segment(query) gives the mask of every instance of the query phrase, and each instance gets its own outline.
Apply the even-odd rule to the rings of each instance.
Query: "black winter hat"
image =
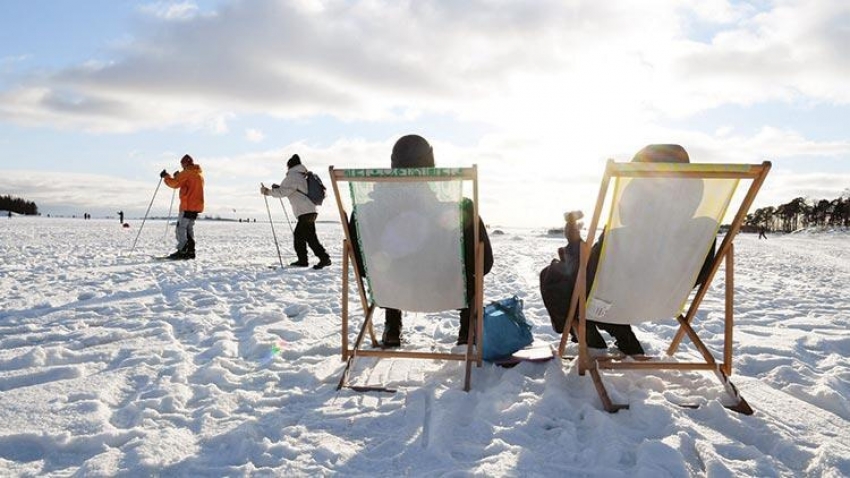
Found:
[[[293,166],[301,164],[301,162],[300,158],[298,154],[294,154],[287,162],[287,166],[288,168],[292,168]]]
[[[411,168],[434,167],[433,147],[422,137],[418,135],[406,135],[397,140],[392,150],[391,163],[391,168]]]
[[[652,144],[643,148],[633,157],[632,162],[651,162],[656,163],[660,162],[675,163],[689,163],[689,156],[685,149],[681,146],[676,144]]]

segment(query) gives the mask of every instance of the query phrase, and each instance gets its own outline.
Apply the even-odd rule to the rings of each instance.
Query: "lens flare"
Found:
[[[260,361],[260,365],[264,366],[270,363],[274,358],[278,356],[282,353],[285,342],[279,339],[277,342],[271,345],[269,349]]]

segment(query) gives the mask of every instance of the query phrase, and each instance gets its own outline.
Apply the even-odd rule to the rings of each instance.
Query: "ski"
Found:
[[[165,256],[151,256],[152,260],[157,261],[177,261],[175,262],[190,260],[192,259],[175,258],[171,258],[171,257],[167,255]]]
[[[282,267],[279,265],[272,264],[265,267],[272,270],[300,271],[308,272],[319,272],[328,269],[330,266],[325,267],[321,269],[315,269],[311,266],[306,267],[302,267],[292,266],[286,265]]]
[[[360,393],[369,392],[397,393],[397,389],[395,389],[379,386],[367,386],[347,385],[343,386],[343,387]]]

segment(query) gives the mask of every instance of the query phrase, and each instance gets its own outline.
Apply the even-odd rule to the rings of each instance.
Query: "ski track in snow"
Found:
[[[170,253],[172,233],[164,239],[163,222],[148,221],[135,251],[129,253],[139,225],[123,230],[115,221],[17,218],[0,223],[0,476],[289,476],[293,475],[404,476],[459,474],[557,476],[850,476],[850,314],[845,291],[850,279],[850,234],[771,235],[765,242],[743,234],[736,242],[735,358],[733,379],[757,413],[747,418],[724,409],[717,379],[707,373],[604,373],[613,399],[631,403],[631,409],[614,414],[604,412],[589,377],[579,377],[572,362],[525,363],[509,369],[488,365],[473,370],[472,392],[464,393],[462,363],[359,358],[352,372],[352,383],[397,387],[397,394],[335,391],[343,367],[339,347],[341,229],[335,224],[319,223],[319,234],[335,264],[321,271],[268,268],[279,262],[268,224],[197,222],[198,260],[185,262],[153,261],[149,256]],[[537,339],[557,343],[538,292],[538,275],[563,241],[537,231],[505,229],[505,235],[491,235],[497,264],[485,281],[486,301],[519,295]],[[405,316],[405,347],[446,350],[455,347],[457,313]],[[722,347],[723,273],[721,268],[694,325],[712,351]],[[675,323],[651,323],[635,328],[649,353],[662,354],[675,332]],[[278,227],[284,263],[294,260],[288,230]],[[354,327],[361,323],[356,295],[352,295]],[[376,333],[380,336],[383,313],[376,312]],[[673,404],[694,402],[702,406],[690,410]],[[686,339],[683,354],[696,354]]]

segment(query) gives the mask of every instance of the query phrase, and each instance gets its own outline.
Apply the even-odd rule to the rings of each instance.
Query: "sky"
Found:
[[[678,143],[687,149],[693,162],[774,163],[754,207],[784,204],[797,196],[834,199],[850,188],[850,49],[850,2],[822,0],[750,1],[699,0],[628,2],[583,0],[520,2],[498,1],[267,1],[208,0],[192,2],[3,0],[0,4],[0,193],[34,201],[42,214],[105,216],[121,210],[131,217],[167,215],[172,194],[157,187],[161,169],[177,170],[182,154],[191,154],[206,172],[206,215],[262,218],[268,213],[257,187],[282,180],[287,159],[297,152],[308,167],[327,178],[327,167],[387,167],[393,142],[404,134],[417,133],[430,140],[439,166],[479,166],[481,216],[491,225],[558,226],[565,210],[592,209],[607,158],[626,162],[647,143]],[[338,219],[332,200],[322,210],[320,219]]]

